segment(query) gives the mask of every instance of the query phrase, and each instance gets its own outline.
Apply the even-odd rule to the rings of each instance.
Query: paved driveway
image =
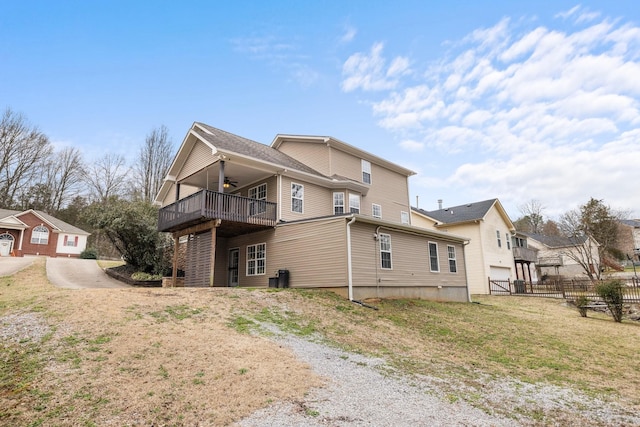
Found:
[[[95,260],[72,258],[48,258],[46,264],[47,277],[49,281],[57,287],[74,289],[89,288],[127,288],[131,286],[107,276],[105,272],[100,268]]]
[[[0,257],[0,277],[4,276],[8,276],[12,275],[25,268],[31,265],[37,258],[31,257]]]

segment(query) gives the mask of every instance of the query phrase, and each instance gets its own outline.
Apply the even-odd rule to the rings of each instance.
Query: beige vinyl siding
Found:
[[[440,240],[381,228],[379,232],[391,235],[392,261],[392,270],[380,268],[380,257],[379,242],[374,239],[375,225],[356,223],[352,227],[352,241],[353,283],[354,287],[366,286],[397,287],[446,286],[465,287],[464,263],[461,244],[444,242]],[[428,241],[438,242],[440,273],[433,273],[429,271]],[[449,273],[447,255],[447,244],[455,247],[458,254],[458,273]]]
[[[358,182],[362,182],[362,170],[361,161],[362,159],[353,155],[331,147],[331,169],[329,175],[331,176],[335,174],[354,180]],[[376,184],[375,183],[372,176],[372,184]]]
[[[436,222],[417,213],[412,210],[410,211],[411,225],[418,227],[434,230],[436,230],[435,226]]]
[[[360,214],[372,216],[372,203],[382,206],[382,219],[394,222],[401,223],[401,211],[410,212],[408,185],[408,180],[405,175],[395,172],[371,162],[371,183],[370,188],[366,196],[361,198]],[[331,173],[346,177],[362,183],[362,159],[345,152],[332,148],[331,153]]]
[[[211,148],[202,142],[198,141],[192,149],[178,175],[178,180],[181,180],[203,169],[214,162],[214,159]]]
[[[228,248],[239,248],[239,282],[241,287],[268,287],[268,278],[275,276],[278,270],[285,269],[290,270],[290,286],[295,287],[309,288],[322,287],[335,287],[346,286],[347,280],[345,218],[330,218],[325,220],[290,224],[278,226],[275,230],[272,230],[229,238],[226,244],[227,249],[225,259],[228,255]],[[246,247],[253,244],[266,243],[266,274],[262,276],[246,276]],[[226,273],[226,264],[222,266]]]
[[[297,142],[293,141],[285,141],[279,146],[278,150],[294,158],[321,173],[325,175],[330,175],[330,156],[329,154],[330,148],[324,143]]]
[[[401,211],[410,212],[408,185],[408,180],[406,176],[392,171],[372,163],[371,167],[372,171],[372,183],[367,196],[362,200],[367,202],[362,205],[365,210],[361,213],[371,216],[372,202],[382,206],[382,219],[394,222],[401,223]]]
[[[282,219],[286,221],[291,221],[330,215],[333,215],[333,203],[332,199],[333,191],[329,189],[310,183],[301,180],[283,176],[282,179],[282,204],[281,209],[282,215]],[[294,182],[304,186],[303,213],[291,212],[291,183]]]
[[[273,271],[280,269],[289,269],[291,285],[298,288],[323,288],[342,287],[347,285],[346,224],[344,218],[330,218],[325,220],[285,225],[277,227],[271,245],[267,264],[272,267]]]
[[[233,189],[230,193],[241,196],[245,197],[249,197],[249,190],[256,187],[266,183],[267,187],[267,202],[278,203],[277,194],[277,177],[272,176],[268,178],[260,181],[258,181],[244,187],[237,189]]]
[[[275,265],[272,253],[273,245],[273,240],[274,230],[267,230],[261,232],[243,235],[227,239],[227,248],[239,248],[239,286],[244,287],[268,287],[268,277],[273,276]],[[247,246],[253,245],[266,242],[266,266],[264,275],[259,275],[247,276]],[[227,270],[226,263],[223,267],[225,273]],[[228,257],[228,249],[225,257]]]
[[[179,197],[182,199],[201,190],[201,188],[189,185],[181,184],[180,187],[180,193]],[[162,202],[163,207],[175,202],[175,196],[176,198],[175,189],[175,184],[172,184],[170,188]]]

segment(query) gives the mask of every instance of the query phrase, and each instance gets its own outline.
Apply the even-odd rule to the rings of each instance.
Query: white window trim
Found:
[[[299,183],[291,182],[291,212],[294,213],[300,213],[300,214],[304,213],[304,185]],[[299,186],[300,188],[301,197],[297,198],[298,197],[294,197],[294,186]],[[300,200],[300,211],[294,210],[294,200]]]
[[[266,274],[266,243],[260,243],[252,245],[247,245],[246,250],[246,276],[260,276]],[[258,250],[259,245],[264,247],[262,251],[264,256],[261,258],[257,258]],[[255,248],[255,254],[256,254],[254,258],[250,258],[250,248]],[[258,261],[263,260],[263,270],[260,274],[259,269]],[[250,271],[250,267],[253,263],[254,272],[252,274]]]
[[[409,213],[405,211],[401,211],[401,223],[407,225],[409,225],[410,224]]]
[[[429,240],[428,245],[429,266],[431,272],[440,272],[439,255],[439,251],[438,244],[439,243],[430,241]],[[431,253],[431,245],[435,245],[435,252],[436,264],[437,268],[436,270],[432,269],[431,258],[432,258]]]
[[[341,215],[345,213],[345,193],[343,192],[333,192],[333,211],[334,215]],[[337,194],[342,195],[342,204],[341,206],[336,204],[336,195],[339,195]],[[336,207],[341,207],[342,209],[342,213],[336,213]]]
[[[49,243],[49,239],[50,233],[48,228],[43,225],[37,225],[32,231],[30,242],[32,244],[42,245],[46,245]]]
[[[352,200],[357,200],[357,206],[358,214],[360,213],[361,209],[360,207],[361,205],[360,195],[359,194],[349,193],[349,213],[355,213],[351,211],[351,209],[356,207],[352,205]],[[353,199],[352,197],[353,195]]]
[[[248,192],[248,197],[252,199],[259,200],[267,200],[267,183],[263,183],[249,189]],[[264,187],[264,197],[258,197],[260,193],[259,188]]]
[[[447,245],[447,252],[449,268],[449,272],[455,274],[457,274],[458,270],[457,259],[457,255],[455,246],[451,245]],[[451,261],[454,261],[455,271],[451,271]],[[453,257],[451,257],[452,253],[450,249],[453,249]]]
[[[379,233],[379,238],[380,260],[380,268],[384,270],[392,270],[393,268],[392,255],[391,234]],[[389,255],[389,261],[390,267],[383,267],[383,263],[382,254],[387,252]],[[382,245],[386,237],[388,240],[388,249],[383,249]]]
[[[372,203],[372,216],[375,218],[382,219],[382,209],[381,205],[374,203]],[[377,208],[379,212],[377,216],[376,214],[376,208]]]
[[[370,184],[372,183],[371,164],[369,161],[362,159],[361,160],[362,178],[362,182],[366,184]],[[367,174],[368,178],[368,180],[365,179],[365,174]]]
[[[501,239],[500,232],[501,231],[497,230],[496,231],[497,242],[498,248],[502,248],[502,244]]]

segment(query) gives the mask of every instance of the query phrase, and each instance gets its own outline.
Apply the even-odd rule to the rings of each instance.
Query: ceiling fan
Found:
[[[227,177],[226,176],[223,183],[223,187],[225,188],[234,187],[234,188],[238,186],[237,185],[238,182]]]

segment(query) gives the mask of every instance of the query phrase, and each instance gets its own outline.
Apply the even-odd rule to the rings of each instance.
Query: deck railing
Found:
[[[219,219],[243,223],[268,226],[276,226],[277,204],[270,202],[229,194],[216,192],[209,190],[202,190],[162,208],[159,210],[158,231],[173,231],[181,226],[209,219]]]

